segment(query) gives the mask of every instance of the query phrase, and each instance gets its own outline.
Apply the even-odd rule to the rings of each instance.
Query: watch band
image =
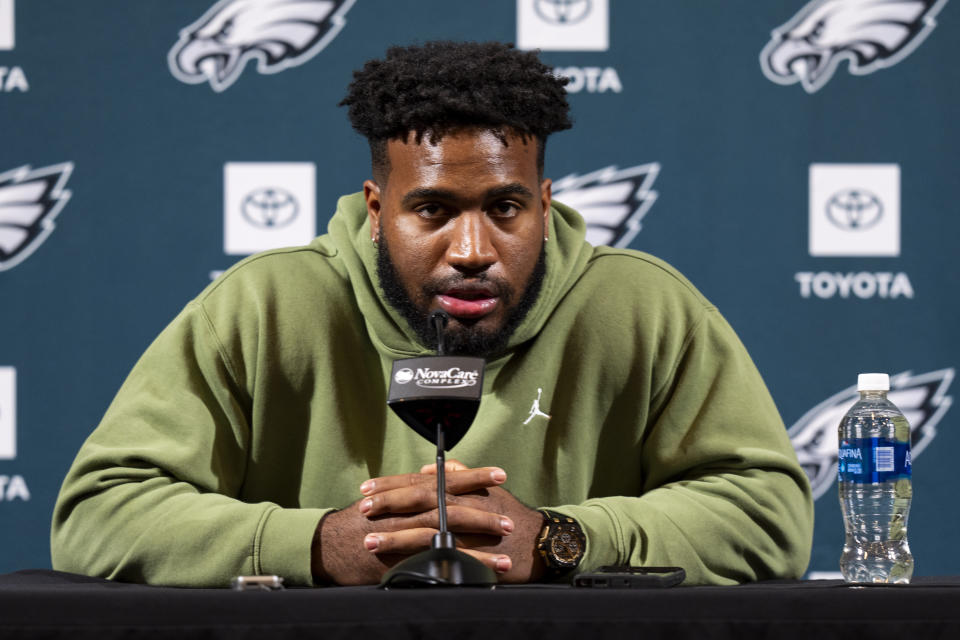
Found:
[[[576,569],[585,552],[586,538],[578,522],[572,517],[545,509],[541,509],[544,519],[544,524],[537,542],[537,549],[543,560],[545,568],[545,578],[552,579],[560,577]]]

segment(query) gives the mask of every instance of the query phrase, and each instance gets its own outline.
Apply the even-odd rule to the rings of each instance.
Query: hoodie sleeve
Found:
[[[549,507],[579,520],[587,535],[587,549],[580,568],[589,569],[608,564],[684,567],[688,584],[729,584],[764,579],[801,577],[808,563],[812,540],[813,507],[809,483],[799,464],[776,407],[750,357],[726,321],[711,306],[691,331],[653,400],[649,420],[644,430],[642,452],[643,490],[640,496],[597,497],[578,504]]]
[[[126,581],[181,586],[225,587],[237,575],[279,574],[292,584],[311,584],[310,555],[314,530],[327,509],[287,509],[268,502],[248,504],[238,499],[250,450],[249,399],[243,391],[201,305],[195,302],[188,306],[156,339],[133,369],[100,424],[84,444],[66,478],[55,507],[52,530],[52,560],[55,569]]]

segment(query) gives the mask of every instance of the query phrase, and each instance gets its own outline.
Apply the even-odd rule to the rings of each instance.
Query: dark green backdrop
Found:
[[[751,351],[807,464],[828,479],[820,485],[811,571],[836,571],[843,530],[832,481],[836,418],[854,397],[849,388],[860,371],[913,372],[894,380],[916,431],[915,497],[909,529],[918,575],[960,573],[960,558],[950,541],[960,534],[950,459],[960,442],[948,396],[960,348],[957,332],[957,189],[960,34],[958,7],[946,2],[903,2],[927,11],[902,29],[906,39],[870,73],[852,74],[846,52],[858,35],[838,33],[831,20],[852,8],[851,0],[729,2],[610,0],[608,50],[543,52],[545,61],[583,76],[582,89],[570,95],[576,126],[549,141],[546,172],[553,178],[647,165],[619,205],[626,213],[644,213],[640,233],[609,237],[667,259],[687,275],[722,311]],[[320,51],[277,73],[258,73],[252,60],[225,90],[178,81],[167,60],[181,33],[215,4],[214,0],[16,0],[13,24],[3,14],[13,0],[0,0],[0,48],[5,28],[16,36],[0,53],[0,245],[11,224],[2,189],[15,181],[11,170],[73,163],[64,187],[71,192],[48,238],[14,266],[0,264],[0,387],[16,373],[16,416],[0,388],[0,429],[16,432],[16,449],[4,457],[0,435],[0,571],[49,566],[49,519],[59,485],[80,444],[98,421],[132,364],[162,327],[219,272],[241,257],[224,253],[224,163],[315,163],[316,227],[322,233],[338,195],[359,189],[369,170],[366,147],[337,106],[354,69],[392,44],[441,39],[517,40],[517,0],[360,0],[342,7],[347,23]],[[809,252],[810,164],[898,165],[900,255],[820,257]],[[803,11],[824,13],[818,46],[839,61],[832,76],[815,88],[770,81],[760,61],[773,31]],[[879,274],[901,274],[896,295],[867,294]],[[837,191],[836,205],[849,214],[850,191],[877,195],[868,180]],[[573,10],[600,11],[601,0],[574,0]],[[544,0],[537,1],[542,14],[558,18],[556,3]],[[887,225],[896,206],[878,196]]]

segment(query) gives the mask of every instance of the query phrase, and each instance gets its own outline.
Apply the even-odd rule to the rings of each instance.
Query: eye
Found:
[[[233,20],[228,18],[224,23],[219,31],[211,37],[216,41],[220,42],[229,37],[233,29]]]
[[[444,215],[444,210],[440,205],[433,203],[429,203],[420,206],[415,209],[415,212],[421,217],[428,219],[433,219],[438,218]]]
[[[520,211],[520,206],[512,201],[500,201],[493,205],[490,210],[490,214],[499,218],[506,218],[515,217]]]
[[[816,23],[809,35],[804,38],[805,41],[812,43],[813,40],[817,40],[822,36],[825,29],[825,23],[822,19]]]

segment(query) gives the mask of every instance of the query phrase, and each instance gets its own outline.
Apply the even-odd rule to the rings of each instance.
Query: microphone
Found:
[[[467,432],[477,412],[482,395],[482,385],[485,362],[482,358],[445,355],[446,345],[444,332],[450,317],[444,310],[431,313],[430,320],[438,335],[438,355],[396,360],[393,365],[387,404],[405,423],[426,439],[438,445],[438,450],[448,450],[455,446]]]
[[[485,361],[481,358],[446,355],[445,331],[450,316],[441,309],[430,314],[429,322],[437,332],[438,355],[397,360],[393,364],[387,404],[413,430],[436,445],[438,532],[433,538],[431,549],[409,557],[386,573],[381,581],[381,587],[466,586],[491,587],[496,583],[496,576],[490,568],[471,556],[456,549],[454,535],[447,529],[447,518],[445,482],[445,452],[457,444],[467,432],[478,410],[482,395]]]

